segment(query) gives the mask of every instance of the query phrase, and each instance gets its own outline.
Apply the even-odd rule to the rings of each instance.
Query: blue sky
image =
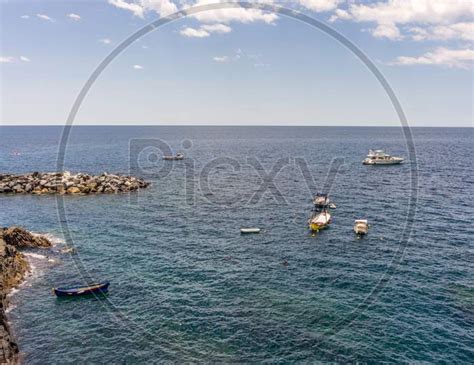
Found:
[[[203,13],[175,21],[143,37],[113,61],[96,82],[82,105],[75,122],[79,124],[145,124],[298,125],[399,125],[396,114],[387,96],[374,77],[353,54],[327,35],[295,20],[253,9],[235,8]],[[348,38],[364,51],[383,73],[393,88],[413,126],[472,126],[473,110],[474,4],[467,0],[393,0],[387,1],[300,0],[273,3],[294,9],[325,22]],[[149,22],[195,3],[218,2],[207,0],[173,1],[169,0],[9,1],[1,0],[1,124],[64,124],[76,96],[95,67],[126,37]]]

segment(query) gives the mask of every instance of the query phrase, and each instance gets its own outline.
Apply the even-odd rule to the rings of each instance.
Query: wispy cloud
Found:
[[[136,70],[140,70],[144,69],[144,67],[140,65],[136,64],[132,66],[134,67],[133,68]]]
[[[14,63],[20,61],[25,62],[29,62],[31,61],[28,57],[24,56],[17,57],[11,56],[0,56],[0,63]]]
[[[404,38],[400,32],[399,28],[393,24],[380,24],[375,28],[370,30],[370,32],[374,37],[379,38],[386,38],[392,40],[400,40]]]
[[[10,56],[0,56],[0,63],[13,63],[15,60],[15,58]]]
[[[248,54],[242,50],[243,49],[238,48],[230,55],[216,56],[212,58],[214,62],[219,63],[247,62],[251,64],[255,67],[263,67],[271,65],[262,61],[262,56],[259,54]]]
[[[210,35],[210,33],[203,29],[197,29],[189,27],[185,27],[187,28],[183,28],[180,32],[181,35],[187,37],[202,38],[211,36]]]
[[[140,4],[136,3],[130,3],[126,1],[122,0],[110,0],[107,2],[115,7],[130,11],[136,16],[143,18],[144,16],[144,9]]]
[[[230,58],[227,56],[217,56],[213,57],[213,60],[218,63],[226,63],[230,61]]]
[[[430,26],[425,28],[419,27],[413,27],[408,30],[411,34],[411,38],[417,41],[430,40],[442,40],[459,39],[467,41],[474,41],[474,22],[461,22],[457,23],[445,25]]]
[[[405,66],[412,65],[430,65],[443,66],[453,68],[460,68],[467,69],[473,66],[474,58],[474,49],[451,49],[440,47],[431,52],[428,52],[420,56],[415,57],[407,56],[400,56],[390,63],[392,65],[401,65]]]
[[[31,17],[28,15],[23,15],[19,17],[22,19],[28,19]]]
[[[278,18],[277,14],[265,12],[259,9],[238,7],[234,8],[225,8],[207,11],[194,14],[192,17],[204,23],[228,23],[235,22],[244,23],[263,22],[269,24],[273,24]],[[194,5],[201,5],[219,2],[214,0],[198,0]]]
[[[113,42],[108,38],[103,38],[98,40],[100,41],[98,42],[105,44],[110,44]]]
[[[36,14],[36,16],[40,19],[51,22],[54,22],[54,19],[50,17],[49,16],[44,14],[38,14],[40,13]]]
[[[69,13],[68,15],[67,13],[67,17],[75,21],[77,21],[81,20],[81,16],[77,14],[73,13]]]
[[[377,24],[371,31],[374,37],[398,40],[408,37],[416,40],[433,39],[458,39],[469,40],[473,38],[472,23],[462,23],[467,19],[472,19],[474,15],[474,7],[470,0],[378,0],[373,2],[361,2],[349,1],[346,9],[336,9],[334,15],[330,17],[329,21],[344,20],[349,20],[360,23],[364,22]],[[408,34],[402,34],[402,30],[406,33],[408,28]]]
[[[275,14],[265,12],[259,9],[249,9],[240,7],[235,8],[219,9],[207,11],[192,15],[192,17],[203,23],[228,23],[233,22],[248,23],[262,21],[269,24],[273,24],[279,17]],[[194,2],[173,0],[140,0],[136,1],[114,0],[108,0],[109,4],[122,9],[130,11],[136,16],[143,18],[146,12],[154,12],[162,16],[166,16],[179,10],[177,4],[182,5],[182,8],[192,5],[201,5],[220,2],[220,0],[195,0]],[[323,7],[327,7],[326,3],[336,3],[340,0],[299,0],[314,3],[324,3]]]
[[[319,12],[325,12],[333,10],[341,3],[342,3],[346,0],[297,0],[296,2],[312,11]]]
[[[180,34],[187,37],[195,37],[200,38],[209,37],[213,33],[217,33],[219,34],[230,33],[233,29],[227,25],[218,23],[216,24],[206,24],[196,29],[196,28],[187,27],[181,30]]]

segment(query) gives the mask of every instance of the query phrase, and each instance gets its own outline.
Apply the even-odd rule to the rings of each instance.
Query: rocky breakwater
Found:
[[[8,228],[0,228],[0,364],[17,364],[19,361],[19,351],[17,345],[12,337],[5,313],[8,303],[7,295],[10,290],[20,284],[24,279],[29,270],[28,262],[24,256],[18,249],[27,248],[46,248],[51,247],[51,242],[44,237],[32,235],[30,232],[18,227],[12,227]]]
[[[96,176],[81,173],[73,174],[67,172],[49,173],[43,173],[35,172],[30,174],[16,175],[0,174],[0,193],[21,194],[83,194],[106,193],[118,193],[135,191],[139,189],[148,187],[150,184],[136,177],[104,173]]]

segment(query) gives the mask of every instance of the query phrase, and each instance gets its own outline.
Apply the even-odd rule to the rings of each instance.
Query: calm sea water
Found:
[[[407,213],[413,164],[376,168],[360,164],[369,148],[383,148],[395,155],[408,156],[405,139],[399,128],[139,127],[74,127],[66,152],[67,171],[131,173],[153,181],[152,187],[133,195],[104,195],[64,198],[64,216],[58,214],[57,200],[51,196],[0,196],[0,223],[4,226],[20,224],[36,232],[51,234],[58,244],[50,251],[32,251],[33,274],[18,292],[11,296],[10,319],[26,363],[128,363],[170,361],[263,362],[323,361],[472,363],[474,356],[474,251],[472,220],[473,168],[472,129],[414,129],[419,183],[414,230],[399,264],[391,265],[401,249],[400,240]],[[0,127],[0,172],[56,171],[58,143],[62,128],[51,127]],[[306,221],[310,213],[312,194],[321,189],[333,159],[343,162],[331,183],[331,198],[336,204],[331,227],[313,237],[307,232]],[[52,286],[82,281],[86,278],[111,280],[110,294],[105,298],[58,300],[49,292]],[[141,138],[158,138],[169,144],[174,151],[184,151],[188,159],[174,164],[167,174],[149,175],[164,164],[154,153],[153,141],[136,141]],[[351,228],[355,218],[367,218],[372,225],[368,236],[357,241]],[[67,226],[78,255],[60,253],[65,246],[60,218]],[[264,229],[260,235],[240,236],[240,226],[255,226]],[[309,185],[297,161],[304,161],[316,187]],[[387,271],[391,279],[383,282],[383,289],[372,292]],[[129,145],[143,147],[140,154],[129,152]],[[263,176],[267,176],[267,184],[260,188]]]

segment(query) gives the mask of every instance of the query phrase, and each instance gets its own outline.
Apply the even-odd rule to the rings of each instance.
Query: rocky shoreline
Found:
[[[28,174],[18,175],[0,174],[0,193],[9,194],[78,194],[119,193],[136,191],[139,189],[148,187],[150,183],[136,177],[103,173],[100,175],[90,175],[81,173],[73,174],[66,172],[45,173],[35,172]]]
[[[45,237],[34,235],[22,228],[16,227],[0,228],[0,328],[0,364],[19,364],[19,350],[17,345],[11,334],[5,312],[8,304],[8,300],[7,295],[11,289],[17,287],[25,278],[29,270],[28,262],[25,257],[18,249],[29,248],[47,248],[52,246],[51,242]]]

